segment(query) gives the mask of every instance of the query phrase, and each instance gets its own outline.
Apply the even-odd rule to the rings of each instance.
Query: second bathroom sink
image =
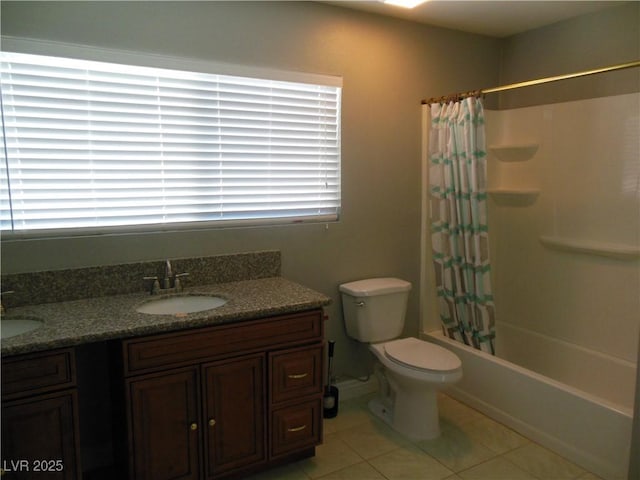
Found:
[[[32,331],[44,325],[43,321],[37,319],[22,317],[17,318],[3,319],[0,322],[0,338],[5,339],[9,338]]]
[[[214,309],[219,307],[227,303],[227,299],[218,296],[198,295],[185,295],[181,296],[175,296],[156,299],[148,301],[140,305],[136,309],[137,312],[148,314],[162,315],[171,314],[181,314],[192,313]]]

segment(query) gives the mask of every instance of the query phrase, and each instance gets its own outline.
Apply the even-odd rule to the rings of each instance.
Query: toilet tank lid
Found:
[[[411,283],[397,278],[386,277],[384,278],[374,278],[355,281],[339,285],[339,291],[357,297],[363,297],[387,294],[408,291],[411,289]]]

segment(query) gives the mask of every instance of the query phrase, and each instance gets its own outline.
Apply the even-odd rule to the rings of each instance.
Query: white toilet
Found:
[[[339,287],[342,297],[343,310],[347,334],[353,339],[370,344],[369,348],[379,362],[376,366],[375,372],[380,384],[380,396],[369,403],[370,410],[399,432],[414,440],[434,439],[440,435],[437,401],[437,391],[460,380],[462,376],[461,361],[455,354],[437,345],[413,337],[397,339],[402,333],[408,297],[411,286],[409,282],[394,278],[372,278],[343,284]]]

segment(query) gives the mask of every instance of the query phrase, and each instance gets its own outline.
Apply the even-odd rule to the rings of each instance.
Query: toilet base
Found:
[[[381,398],[375,398],[370,400],[368,404],[369,410],[377,417],[393,428],[392,409],[388,406],[386,406]]]
[[[439,418],[437,404],[437,395],[435,391],[422,392],[418,395],[405,396],[396,394],[394,404],[390,403],[388,398],[378,397],[371,400],[368,405],[371,412],[399,433],[414,441],[437,439],[440,435]]]
[[[408,437],[413,440],[431,440],[440,436],[439,417],[437,401],[437,391],[432,387],[427,387],[420,385],[421,388],[415,389],[409,389],[403,392],[399,387],[396,391],[394,406],[393,423],[395,430],[402,432]]]

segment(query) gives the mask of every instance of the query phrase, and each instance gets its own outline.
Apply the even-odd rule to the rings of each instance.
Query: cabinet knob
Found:
[[[306,377],[307,375],[308,377],[308,373],[303,373],[299,374],[290,374],[289,373],[288,378],[293,379],[301,379]]]
[[[197,430],[198,426],[197,423],[193,423],[190,425],[190,429],[193,431]]]
[[[208,421],[209,426],[214,427],[216,423],[215,418],[214,420],[213,418]]]

